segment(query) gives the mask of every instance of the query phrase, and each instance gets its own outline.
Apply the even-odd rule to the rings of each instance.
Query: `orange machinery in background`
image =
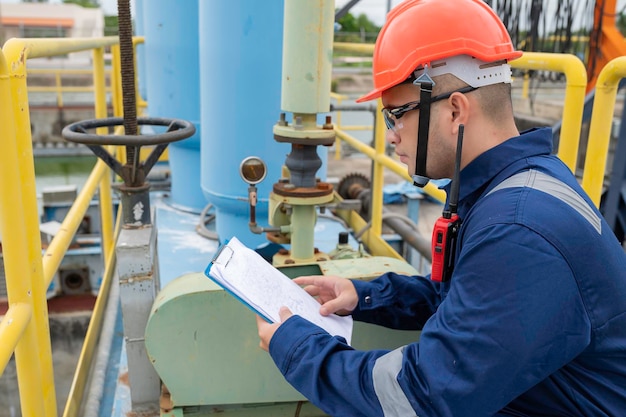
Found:
[[[594,9],[594,24],[589,37],[589,44],[587,60],[587,71],[588,77],[587,92],[594,89],[599,74],[603,67],[613,59],[622,56],[626,56],[626,41],[616,24],[617,10],[616,12],[617,0],[597,0]]]

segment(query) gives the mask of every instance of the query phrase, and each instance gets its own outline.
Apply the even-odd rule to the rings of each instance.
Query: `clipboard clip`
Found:
[[[222,245],[218,250],[214,256],[211,262],[212,264],[221,265],[226,268],[228,264],[233,257],[235,251],[230,247],[226,245]],[[228,251],[225,250],[228,249]]]

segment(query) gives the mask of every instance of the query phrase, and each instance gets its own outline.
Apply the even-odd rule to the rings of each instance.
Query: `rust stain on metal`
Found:
[[[135,282],[149,281],[153,279],[153,275],[151,272],[150,274],[133,276],[131,277],[119,280],[120,285],[121,284],[131,284]]]
[[[286,197],[322,197],[331,194],[333,190],[332,184],[323,182],[319,182],[313,187],[295,187],[291,184],[274,183],[273,190],[275,194]]]
[[[148,410],[144,411],[130,411],[126,413],[126,417],[159,417],[160,413],[160,411],[156,410]]]
[[[128,372],[125,372],[119,376],[118,380],[120,383],[128,386],[129,384],[129,379]]]
[[[169,413],[174,407],[174,405],[171,399],[171,396],[169,391],[167,387],[163,383],[162,388],[162,392],[161,394],[159,403],[160,407],[162,413]]]
[[[12,62],[11,65],[12,76],[16,78],[25,78],[25,72],[24,70],[22,74],[15,74],[21,69],[19,68],[24,68],[25,65],[27,48],[25,45],[20,52],[20,54],[17,60]]]

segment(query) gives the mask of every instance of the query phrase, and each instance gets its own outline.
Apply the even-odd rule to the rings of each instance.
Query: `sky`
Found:
[[[117,15],[117,0],[100,0],[101,7],[105,15]],[[135,13],[135,2],[132,0],[130,2],[131,13],[134,17]],[[143,0],[148,1],[150,0]],[[198,1],[204,1],[200,0]]]
[[[401,0],[361,0],[349,11],[355,16],[362,14],[366,14],[371,21],[380,27],[384,23],[389,4],[393,7],[403,1]],[[626,0],[617,0],[617,12],[621,11],[626,5]],[[349,0],[335,0],[335,7],[340,8],[349,2]],[[552,4],[552,7],[555,7],[559,0],[549,0],[548,4]]]
[[[362,14],[366,14],[371,21],[380,27],[384,23],[386,14],[389,8],[398,5],[403,0],[361,0],[351,9],[351,13],[356,16]],[[105,15],[113,15],[117,14],[117,0],[100,0],[101,5]],[[626,0],[617,0],[617,12],[626,7]],[[335,7],[340,8],[346,4],[349,0],[335,0]],[[135,15],[135,1],[131,0],[131,12]],[[15,3],[21,0],[0,0],[3,3],[7,2]],[[556,5],[559,0],[549,0],[552,4]],[[50,0],[51,3],[62,2],[62,0]],[[200,1],[226,1],[224,0],[197,0]],[[151,0],[142,0],[148,2]],[[266,0],[257,0],[260,1],[268,1]]]
[[[105,15],[117,15],[117,0],[100,0],[101,7]],[[22,2],[22,0],[0,0],[0,3],[18,3]],[[131,12],[134,16],[135,10],[135,0],[130,0],[131,8]],[[62,0],[48,0],[49,3],[62,3]],[[213,0],[198,0],[201,1],[215,1]],[[150,0],[143,0],[148,1]]]

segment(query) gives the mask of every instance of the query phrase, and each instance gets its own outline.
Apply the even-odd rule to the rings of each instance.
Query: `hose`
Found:
[[[417,225],[408,217],[400,214],[387,211],[383,208],[382,220],[384,224],[393,230],[402,237],[403,241],[418,251],[419,254],[430,262],[432,262],[431,243],[430,241],[422,236],[418,230]],[[359,240],[362,235],[371,227],[371,219],[365,226],[354,235],[355,239]]]
[[[217,214],[211,214],[207,219],[207,215],[209,211],[214,205],[210,203],[204,207],[199,216],[199,220],[196,226],[195,230],[199,235],[208,239],[218,241],[219,239],[218,234],[214,231],[209,230],[206,226],[209,223],[215,220]]]

